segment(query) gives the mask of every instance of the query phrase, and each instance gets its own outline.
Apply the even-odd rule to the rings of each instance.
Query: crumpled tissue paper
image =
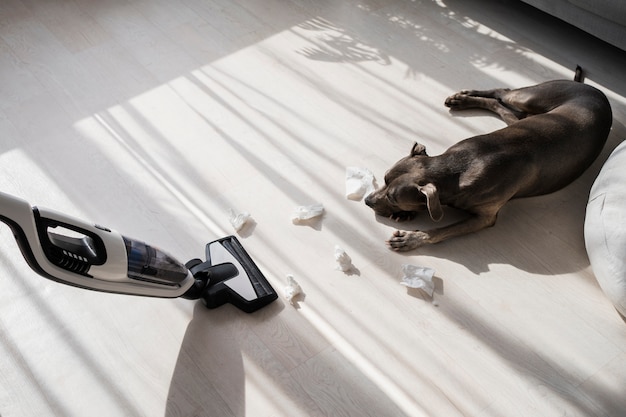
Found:
[[[334,252],[335,259],[339,265],[335,268],[337,269],[346,272],[352,271],[354,267],[350,257],[340,246],[336,245]]]
[[[237,212],[233,209],[231,207],[228,211],[229,215],[229,220],[231,224],[238,233],[245,225],[248,222],[252,219],[250,213],[244,212]]]
[[[368,168],[352,167],[346,167],[346,197],[349,199],[358,201],[375,190],[375,178],[373,173]]]
[[[291,219],[293,223],[298,223],[306,221],[322,215],[324,212],[324,206],[320,203],[304,206],[299,206],[294,209]]]
[[[434,287],[433,278],[435,270],[431,268],[418,266],[407,264],[403,264],[401,268],[404,275],[402,279],[401,284],[411,288],[416,288],[424,290],[429,296],[433,297]]]
[[[288,280],[287,286],[284,287],[283,291],[285,298],[290,304],[294,304],[295,300],[293,299],[298,295],[302,293],[302,289],[291,274],[287,274],[287,282]]]

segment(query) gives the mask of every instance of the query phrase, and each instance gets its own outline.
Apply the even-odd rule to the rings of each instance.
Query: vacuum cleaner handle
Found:
[[[108,228],[80,220],[52,210],[30,206],[28,202],[0,191],[0,219],[10,227],[27,262],[31,268],[44,277],[67,284],[87,289],[116,293],[172,298],[182,296],[196,281],[190,271],[171,256],[161,250],[136,240],[130,239]]]

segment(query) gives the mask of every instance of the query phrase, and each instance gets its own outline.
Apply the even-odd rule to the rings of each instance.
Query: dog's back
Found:
[[[600,153],[606,142],[612,123],[612,114],[609,102],[605,95],[594,87],[574,81],[558,80],[506,92],[500,99],[504,105],[524,115],[520,120],[495,132],[470,138],[453,145],[446,153],[470,153],[467,157],[475,165],[480,165],[481,182],[500,182],[510,171],[512,177],[518,177],[518,188],[511,198],[534,196],[550,193],[562,188],[577,178],[590,166]],[[525,173],[520,178],[519,172]]]

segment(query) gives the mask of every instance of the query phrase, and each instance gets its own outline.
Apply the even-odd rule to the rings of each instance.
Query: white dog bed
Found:
[[[602,168],[592,187],[587,207],[584,230],[586,247],[592,268],[599,285],[621,315],[626,319],[626,142],[622,142],[612,153]]]

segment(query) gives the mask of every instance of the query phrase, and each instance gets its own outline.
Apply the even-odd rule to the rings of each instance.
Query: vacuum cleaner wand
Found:
[[[278,295],[234,235],[208,243],[206,247],[206,261],[193,259],[184,265],[162,250],[140,241],[128,238],[109,228],[87,222],[50,210],[31,206],[28,202],[0,191],[0,220],[10,227],[28,264],[34,271],[47,278],[66,284],[90,290],[133,295],[169,298],[201,299],[208,308],[214,308],[228,302],[248,313],[255,311],[275,300]]]

